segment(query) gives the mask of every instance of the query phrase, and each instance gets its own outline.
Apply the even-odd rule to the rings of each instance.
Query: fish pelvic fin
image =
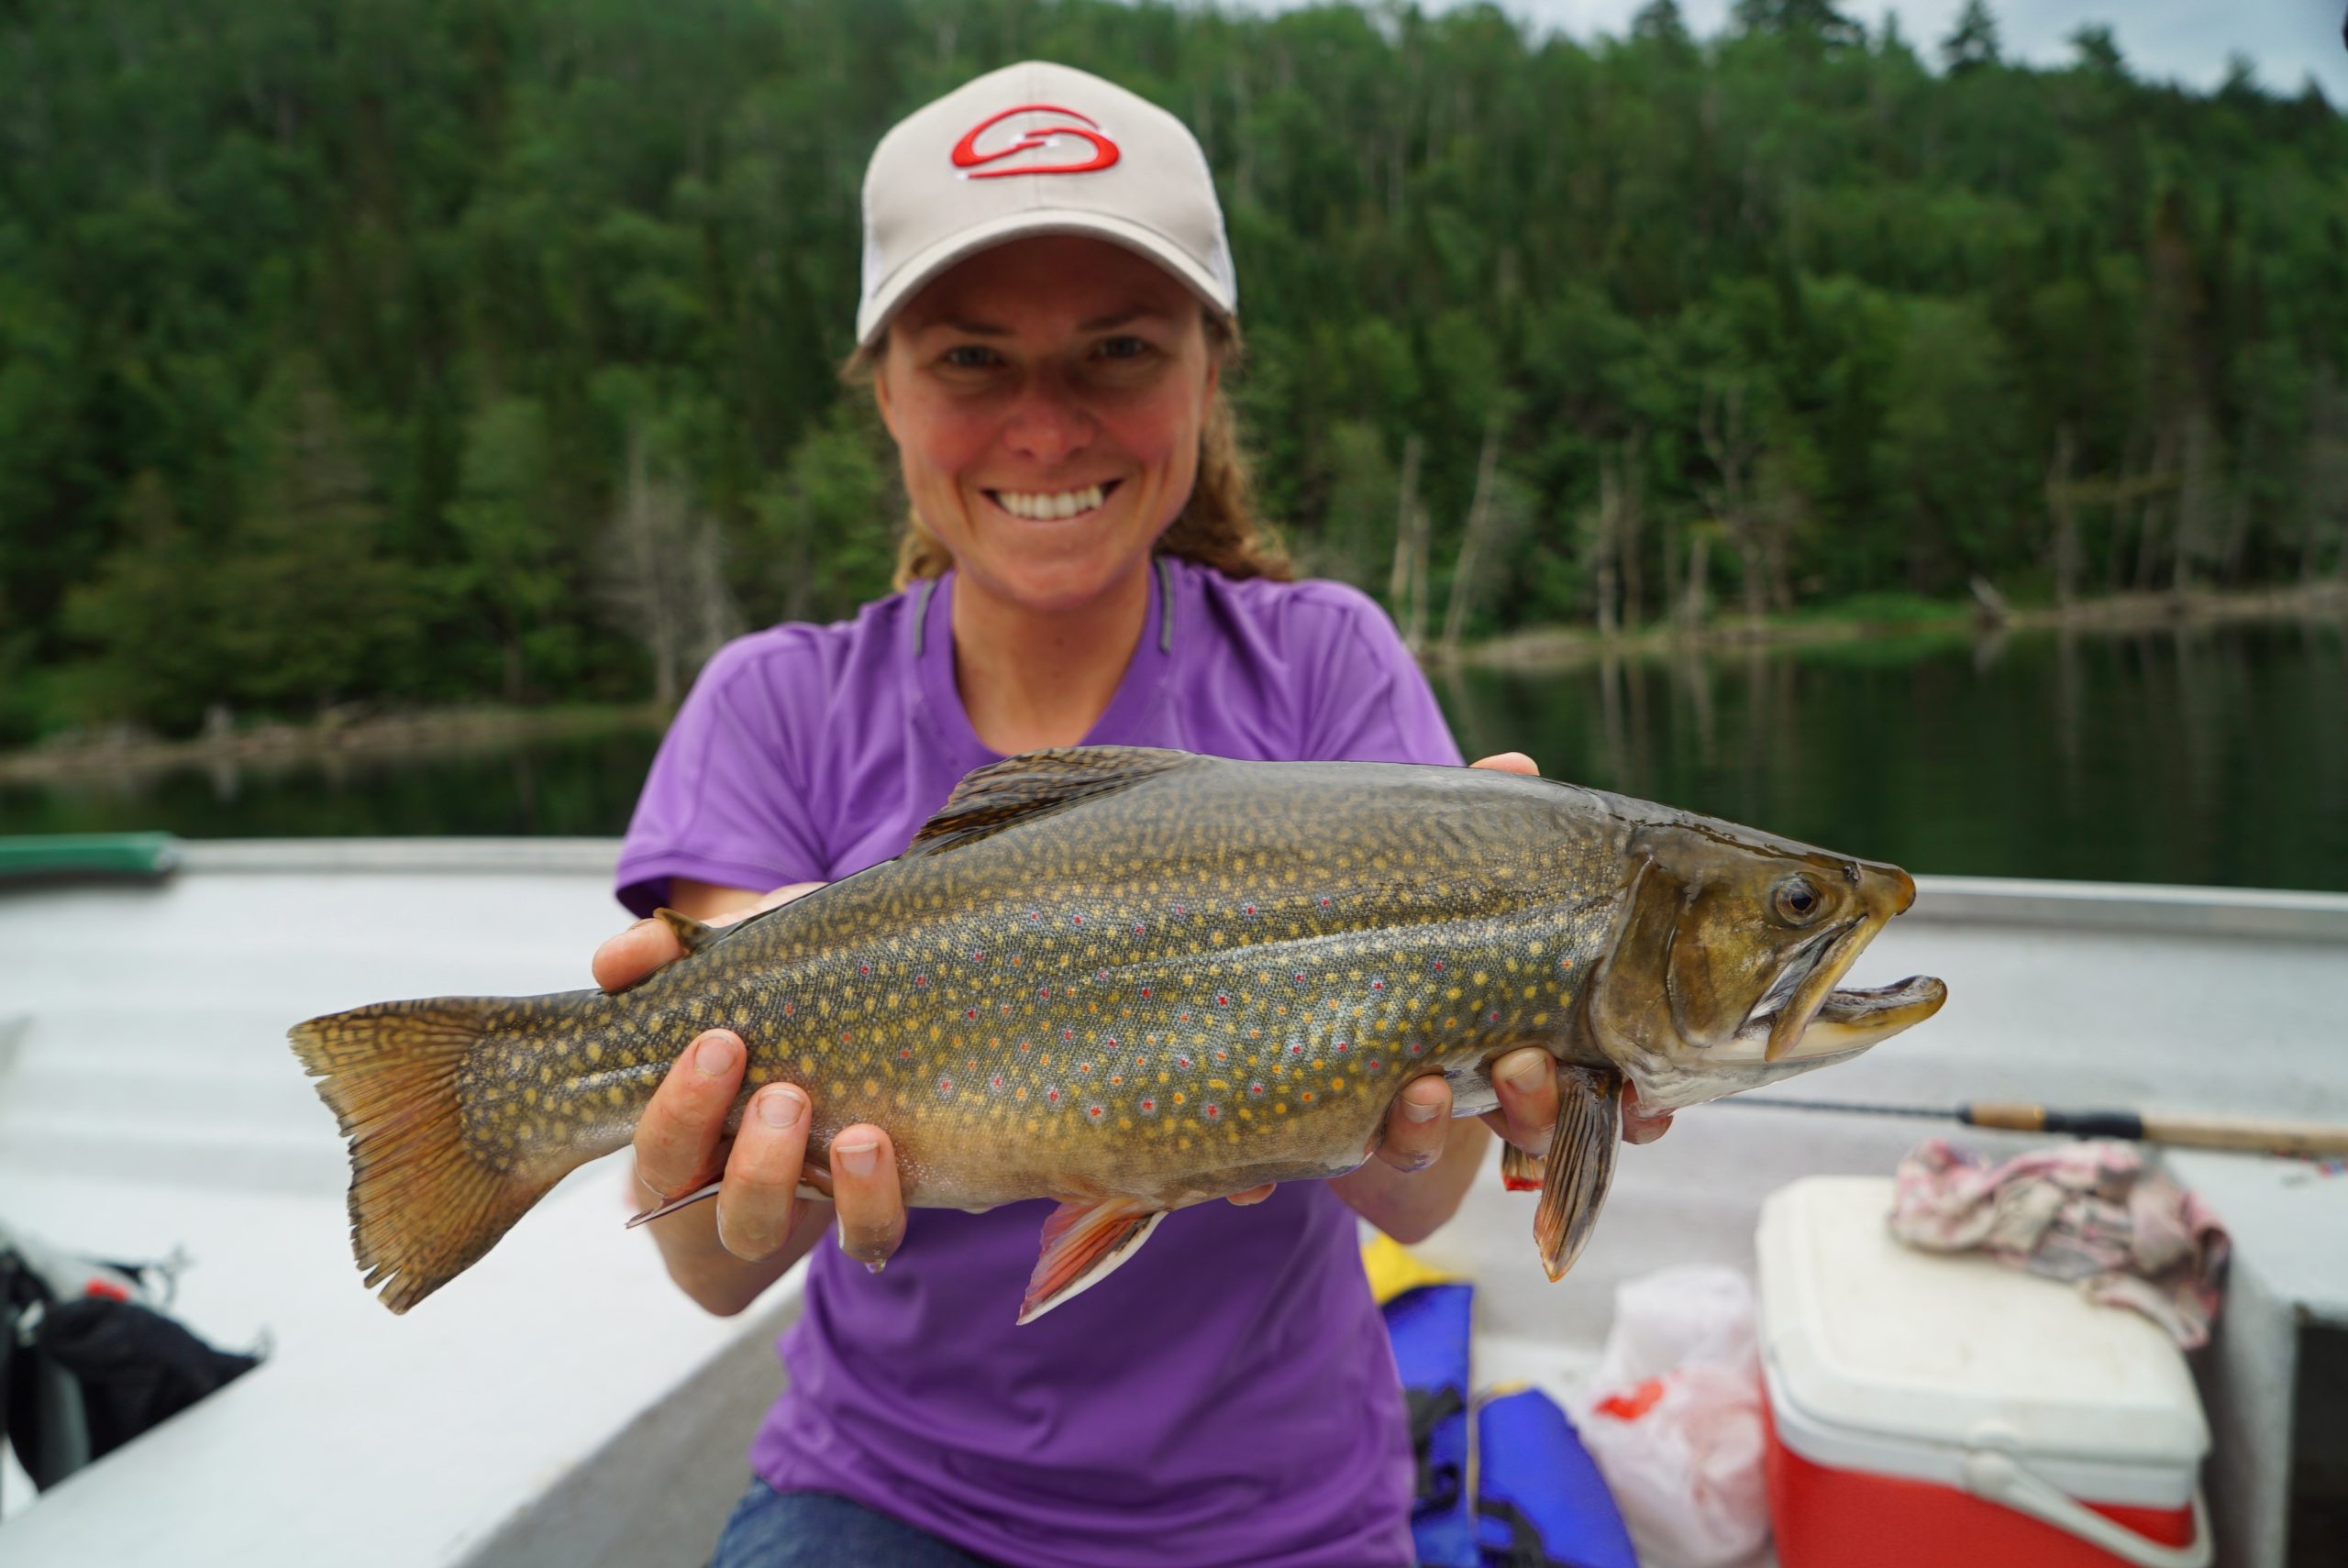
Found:
[[[1543,1161],[1512,1143],[1506,1143],[1502,1149],[1501,1169],[1504,1189],[1513,1192],[1539,1191],[1543,1187]]]
[[[503,1003],[498,999],[452,998],[383,1003],[308,1021],[289,1030],[288,1040],[349,1140],[353,1176],[348,1199],[354,1254],[370,1287],[394,1314],[404,1312],[484,1254],[566,1172],[507,1170],[467,1145],[459,1085],[460,1071]]]
[[[1534,1232],[1541,1260],[1552,1282],[1564,1276],[1586,1244],[1611,1185],[1621,1132],[1619,1076],[1610,1071],[1561,1065],[1558,1071],[1559,1113],[1543,1170]],[[1519,1169],[1530,1170],[1529,1159]]]
[[[1175,769],[1214,767],[1213,759],[1175,750],[1129,746],[1088,746],[1029,752],[971,771],[958,784],[943,807],[923,825],[906,850],[905,857],[941,852],[980,841],[1022,822],[1047,816],[1087,799],[1121,790]]]
[[[1148,1208],[1137,1199],[1119,1197],[1089,1201],[1063,1200],[1047,1220],[1042,1232],[1042,1249],[1023,1300],[1017,1322],[1023,1326],[1101,1282],[1137,1252],[1168,1212]]]

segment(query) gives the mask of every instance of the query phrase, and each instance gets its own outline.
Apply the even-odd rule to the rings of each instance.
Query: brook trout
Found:
[[[350,1143],[352,1238],[366,1285],[403,1312],[471,1265],[566,1173],[625,1145],[658,1084],[694,1034],[722,1025],[748,1044],[745,1090],[788,1079],[812,1099],[806,1182],[823,1193],[830,1138],[859,1121],[890,1130],[908,1204],[973,1209],[1045,1196],[1058,1199],[1020,1314],[1024,1323],[1099,1281],[1140,1246],[1167,1212],[1264,1184],[1341,1175],[1365,1161],[1400,1088],[1423,1073],[1449,1078],[1458,1115],[1496,1105],[1488,1066],[1510,1049],[1539,1044],[1560,1062],[1561,1114],[1545,1159],[1506,1151],[1512,1185],[1540,1184],[1534,1234],[1548,1275],[1560,1277],[1586,1242],[1611,1176],[1625,1081],[1647,1110],[1671,1110],[1846,1059],[1938,1010],[1945,988],[1924,977],[1871,992],[1833,988],[1866,944],[1914,898],[1906,873],[1647,802],[1493,770],[1384,764],[1237,762],[1136,747],[1030,753],[971,773],[901,856],[723,929],[662,911],[689,954],[624,992],[387,1002],[300,1023],[289,1039]]]

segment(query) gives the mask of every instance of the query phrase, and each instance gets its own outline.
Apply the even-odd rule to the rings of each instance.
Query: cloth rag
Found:
[[[1904,1243],[1933,1252],[1983,1251],[2010,1266],[2077,1285],[2094,1300],[2135,1309],[2161,1325],[2186,1350],[2205,1344],[2221,1300],[2230,1239],[2217,1217],[2197,1195],[2147,1165],[2137,1146],[2121,1141],[2086,1141],[2024,1154],[1999,1163],[1933,1137],[1911,1151],[1898,1167],[1890,1230]]]

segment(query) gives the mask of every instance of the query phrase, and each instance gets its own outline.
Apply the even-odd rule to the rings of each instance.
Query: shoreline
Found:
[[[1832,609],[1761,622],[1715,621],[1693,631],[1664,623],[1609,638],[1580,625],[1528,628],[1446,653],[1438,646],[1419,654],[1429,668],[1490,668],[1525,670],[1570,668],[1597,660],[1822,645],[1971,631],[1983,635],[2055,629],[2108,632],[2297,618],[2348,618],[2348,581],[2335,581],[2252,591],[2130,594],[2078,602],[2067,610],[2052,607],[2012,610],[2000,620],[1954,607],[1947,614],[1886,618],[1836,617]],[[307,723],[273,721],[175,740],[120,732],[96,737],[63,738],[0,754],[0,784],[53,782],[97,773],[147,772],[203,766],[287,764],[492,747],[523,740],[567,737],[662,725],[669,715],[648,702],[530,708],[487,704],[348,716],[332,712]]]
[[[1430,667],[1534,670],[1568,668],[1601,659],[1823,645],[1957,633],[1995,635],[2020,631],[2071,630],[2104,633],[2302,618],[2348,618],[2348,580],[2334,579],[2315,583],[2252,590],[2130,593],[2078,601],[2067,609],[2054,606],[2011,609],[1995,616],[1981,609],[1953,607],[1944,614],[1877,618],[1822,612],[1766,618],[1757,624],[1723,616],[1691,629],[1663,621],[1608,638],[1583,625],[1533,627],[1470,645],[1448,656],[1439,645],[1421,650],[1420,658]]]

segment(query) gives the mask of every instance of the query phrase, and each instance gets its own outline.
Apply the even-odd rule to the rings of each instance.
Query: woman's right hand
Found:
[[[828,1145],[830,1203],[798,1197],[813,1111],[810,1096],[801,1086],[775,1082],[760,1088],[745,1107],[738,1128],[729,1140],[725,1125],[744,1081],[748,1052],[733,1031],[711,1030],[695,1038],[674,1063],[639,1119],[634,1139],[637,1185],[651,1204],[665,1202],[718,1180],[715,1203],[693,1205],[652,1222],[650,1228],[679,1286],[713,1311],[737,1311],[814,1244],[836,1212],[842,1250],[877,1270],[903,1241],[905,1211],[892,1148],[885,1130],[862,1122],[839,1131]],[[594,956],[594,977],[606,991],[623,989],[684,955],[672,931],[658,920],[642,922],[605,942]],[[672,895],[681,910],[719,925],[814,890],[820,884],[797,884],[755,898],[741,890],[680,883]]]

